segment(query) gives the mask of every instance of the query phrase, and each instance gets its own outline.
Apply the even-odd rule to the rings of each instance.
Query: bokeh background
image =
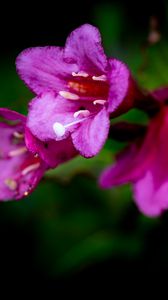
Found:
[[[133,201],[130,186],[126,186],[107,191],[100,190],[97,183],[98,176],[103,168],[113,161],[115,153],[125,145],[109,140],[99,155],[89,160],[79,157],[61,166],[47,174],[33,194],[23,200],[16,202],[0,203],[0,233],[1,245],[0,249],[1,263],[0,271],[4,278],[15,278],[17,271],[18,277],[52,281],[53,285],[63,286],[68,283],[75,283],[114,276],[121,281],[129,272],[133,275],[142,270],[146,274],[156,274],[164,270],[168,272],[168,213],[164,213],[160,218],[150,219],[142,215],[137,209]],[[28,47],[47,45],[64,45],[67,35],[75,28],[85,23],[96,25],[100,29],[106,53],[110,56],[114,56],[126,62],[141,86],[148,89],[152,89],[164,85],[168,85],[168,1],[160,1],[156,4],[149,1],[137,1],[133,5],[132,1],[92,0],[66,3],[62,1],[53,3],[49,1],[45,3],[27,2],[10,4],[6,3],[1,7],[0,20],[0,104],[26,114],[28,102],[33,96],[16,74],[15,65],[15,59],[19,52]],[[142,124],[148,121],[145,113],[133,110],[119,118]]]

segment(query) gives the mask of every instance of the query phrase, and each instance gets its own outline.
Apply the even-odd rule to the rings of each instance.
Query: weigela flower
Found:
[[[25,133],[25,127],[26,117],[18,113],[4,108],[0,108],[0,137],[1,135],[0,144],[0,200],[4,201],[23,198],[23,197],[28,195],[36,186],[39,182],[47,168],[47,166],[40,158],[33,155],[27,150],[24,139]]]
[[[129,146],[121,153],[117,156],[117,160],[115,164],[107,168],[102,174],[100,178],[100,185],[104,188],[109,188],[113,186],[131,182],[133,186],[134,199],[141,212],[148,216],[154,217],[159,215],[166,209],[168,209],[168,154],[167,156],[168,148],[168,141],[167,137],[168,129],[168,107],[163,102],[168,99],[168,89],[166,88],[153,92],[153,96],[162,103],[160,110],[160,112],[153,117],[150,122],[145,135]]]
[[[129,70],[126,65],[117,59],[107,58],[101,45],[101,38],[98,29],[88,24],[86,24],[73,31],[67,39],[66,43],[64,48],[56,47],[38,47],[27,49],[18,56],[16,63],[18,72],[20,76],[24,81],[37,96],[30,104],[29,109],[27,126],[34,136],[44,142],[65,140],[71,136],[73,144],[79,153],[86,157],[91,157],[95,155],[99,152],[107,138],[110,124],[109,117],[114,114],[118,114],[132,107],[136,90],[135,85]]]

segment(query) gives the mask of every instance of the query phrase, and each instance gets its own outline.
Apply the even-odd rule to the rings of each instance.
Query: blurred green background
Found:
[[[67,280],[88,278],[93,275],[97,278],[103,274],[121,272],[129,268],[134,272],[141,269],[151,272],[157,272],[164,269],[168,270],[168,216],[167,212],[161,218],[150,219],[140,214],[133,201],[130,186],[119,187],[108,191],[100,190],[97,183],[98,176],[103,168],[113,161],[114,154],[125,145],[109,139],[99,155],[92,159],[86,159],[79,157],[49,172],[44,178],[32,195],[18,202],[0,203],[0,232],[2,245],[0,253],[4,260],[0,271],[6,276],[14,276],[16,269],[22,275],[30,274],[33,279],[37,276],[42,279]],[[94,1],[90,3],[86,1],[77,11],[75,4],[65,7],[59,3],[57,12],[53,13],[51,8],[42,7],[38,14],[29,8],[26,15],[12,13],[11,29],[1,27],[2,35],[2,42],[0,62],[0,97],[1,105],[26,114],[28,102],[33,96],[18,77],[15,70],[15,56],[26,47],[51,44],[64,45],[67,34],[76,27],[84,23],[92,23],[100,29],[106,53],[110,56],[114,56],[124,61],[128,64],[139,83],[144,88],[151,89],[164,85],[168,85],[168,6],[165,0],[156,5],[143,2],[137,3],[132,7],[131,2],[113,1]],[[148,120],[144,113],[133,110],[119,118],[133,122],[143,123]]]

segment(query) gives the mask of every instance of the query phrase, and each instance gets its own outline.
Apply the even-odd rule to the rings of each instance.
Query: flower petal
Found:
[[[109,130],[110,123],[108,114],[105,108],[104,108],[98,113],[97,113],[95,117],[89,118],[80,125],[72,134],[72,140],[76,149],[79,151],[82,156],[87,157],[92,157],[96,155],[100,151],[104,144],[107,138]]]
[[[168,100],[168,87],[163,87],[159,88],[150,93],[156,100],[160,102],[164,102]]]
[[[42,160],[46,162],[49,167],[54,168],[60,164],[65,162],[71,159],[77,155],[77,152],[72,143],[71,137],[61,141],[57,141],[51,140],[47,142],[43,142],[39,140],[33,136],[28,128],[26,128],[26,132],[25,137],[26,145],[30,152],[31,152],[35,155],[39,155]]]
[[[42,160],[36,158],[26,149],[24,139],[24,133],[26,117],[19,114],[19,113],[6,109],[0,108],[0,117],[4,119],[0,124],[0,134],[1,138],[0,143],[0,201],[6,201],[14,199],[20,199],[29,194],[36,186],[43,175],[47,168],[46,164],[41,161]],[[8,122],[12,120],[12,123]]]
[[[112,113],[113,112],[120,108],[123,112],[127,111],[128,109],[132,107],[133,103],[134,95],[134,85],[132,79],[131,74],[128,68],[125,64],[120,61],[116,59],[109,59],[109,67],[108,78],[110,85],[108,101],[108,111]]]
[[[156,216],[160,214],[163,210],[168,208],[168,172],[167,174],[168,166],[168,158],[167,154],[168,144],[167,136],[168,128],[168,109],[165,105],[160,112],[151,122],[149,129],[151,133],[150,140],[152,147],[156,149],[154,153],[153,160],[151,160],[150,166],[143,175],[137,181],[134,186],[135,201],[142,212],[150,216]],[[147,144],[143,146],[146,147],[146,151],[151,152],[152,149],[149,148],[149,143]]]
[[[101,75],[105,73],[106,71],[107,63],[107,59],[101,44],[101,37],[98,29],[95,27],[89,24],[85,24],[73,31],[67,39],[65,47],[65,58],[70,61],[70,60],[74,62],[78,65],[80,71],[85,71],[89,73],[91,75]]]
[[[153,173],[149,170],[145,175],[145,176],[140,179],[134,184],[133,188],[135,201],[140,211],[146,215],[150,217],[155,217],[160,215],[164,210],[168,208],[168,182],[164,182],[157,190],[155,187],[154,179],[153,177]]]
[[[22,121],[20,122],[25,123],[26,121],[26,116],[23,115],[15,111],[9,110],[11,109],[4,108],[0,108],[0,117],[2,117],[8,120],[15,121]]]
[[[45,92],[54,91],[57,93],[61,90],[64,90],[66,84],[65,79],[74,72],[78,71],[77,65],[67,63],[64,61],[63,54],[63,49],[59,47],[49,46],[47,47],[39,47],[29,48],[20,53],[17,58],[16,63],[17,71],[21,78],[32,91],[39,95],[40,94]]]
[[[54,140],[58,140],[55,131],[54,133],[53,125],[57,122],[65,125],[74,121],[74,115],[73,117],[74,112],[79,110],[80,104],[74,101],[66,100],[60,96],[55,97],[52,93],[48,93],[44,95],[36,98],[30,103],[27,123],[27,127],[29,128],[33,135],[34,135],[38,138],[43,141],[48,141],[49,139]],[[68,128],[68,132],[71,131],[72,127]]]
[[[106,168],[102,173],[99,180],[99,183],[102,188],[110,188],[114,186],[127,183],[131,180],[132,176],[132,167],[135,172],[136,166],[132,166],[132,161],[136,158],[137,152],[136,144],[135,146],[134,144],[130,147],[128,147],[118,155],[118,159],[116,163]]]
[[[102,173],[100,177],[99,183],[102,188],[110,188],[117,185],[125,184],[130,182],[134,182],[140,178],[146,171],[155,157],[155,148],[150,144],[152,136],[148,134],[146,139],[143,144],[143,138],[139,138],[138,143],[133,143],[129,146],[125,148],[122,152],[117,155],[117,161],[113,164],[105,169]]]

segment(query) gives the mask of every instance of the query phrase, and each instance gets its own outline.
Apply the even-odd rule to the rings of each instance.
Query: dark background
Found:
[[[69,284],[73,285],[94,280],[98,282],[104,279],[115,277],[115,280],[125,280],[129,273],[130,278],[134,278],[139,272],[146,274],[154,275],[168,270],[168,215],[166,212],[159,220],[151,221],[145,221],[142,226],[143,238],[143,247],[141,253],[137,255],[131,255],[132,252],[125,254],[115,251],[112,255],[108,254],[103,256],[97,261],[90,259],[89,264],[85,264],[74,269],[70,272],[57,273],[49,272],[47,268],[42,263],[38,261],[36,252],[37,242],[37,227],[35,230],[35,224],[39,219],[35,217],[40,213],[37,206],[32,214],[27,215],[24,210],[30,205],[25,201],[26,205],[20,208],[14,204],[0,204],[0,253],[1,261],[0,274],[7,280],[15,278],[23,278],[31,280],[46,280],[53,287],[62,287]],[[137,42],[138,38],[142,41],[144,36],[144,41],[149,29],[149,20],[152,15],[157,17],[159,25],[159,30],[166,35],[167,31],[167,5],[166,1],[160,1],[156,4],[151,1],[140,1],[132,3],[132,1],[93,1],[66,2],[60,1],[40,3],[28,1],[20,3],[9,4],[8,2],[1,5],[0,16],[0,50],[2,69],[4,70],[3,59],[9,67],[14,68],[14,63],[16,55],[25,48],[34,46],[49,45],[63,45],[68,34],[74,29],[84,23],[90,23],[99,26],[99,21],[97,10],[102,5],[111,5],[122,12],[123,28],[120,38],[122,44]],[[122,211],[122,217],[117,225],[117,230],[122,233],[126,237],[133,234],[136,236],[140,214],[132,201],[123,214]],[[81,201],[91,202],[93,207],[97,209],[96,198],[91,198],[86,190],[86,199]],[[44,191],[46,202],[50,203],[47,192],[50,188],[50,183]],[[5,72],[6,92],[11,81],[7,82],[8,78]],[[16,106],[11,102],[6,103],[12,108]],[[47,205],[43,203],[43,211],[48,209]],[[103,230],[105,225],[99,226]],[[10,94],[10,99],[14,96]],[[84,185],[88,186],[88,181]],[[34,197],[38,197],[37,192]],[[45,247],[42,243],[40,247]],[[38,204],[40,208],[40,200]],[[50,255],[49,251],[46,255]],[[24,110],[21,105],[21,110]],[[5,91],[3,95],[5,98]],[[43,258],[45,261],[45,254]]]
[[[118,0],[118,1],[113,0],[99,1],[94,0],[90,1],[87,0],[83,1],[48,1],[44,3],[35,1],[26,1],[21,3],[17,2],[9,4],[8,2],[3,2],[1,5],[0,24],[1,32],[1,52],[4,53],[14,51],[19,51],[27,47],[38,45],[64,44],[66,36],[75,28],[84,23],[95,23],[95,17],[94,15],[96,7],[102,4],[112,4],[115,8],[115,6],[119,7],[123,14],[124,22],[128,30],[129,27],[128,35],[135,35],[144,33],[148,29],[149,21],[149,17],[152,15],[156,15],[159,20],[159,24],[163,29],[167,18],[166,7],[166,1],[162,0],[157,2],[153,1],[133,1],[129,0],[125,1]]]

